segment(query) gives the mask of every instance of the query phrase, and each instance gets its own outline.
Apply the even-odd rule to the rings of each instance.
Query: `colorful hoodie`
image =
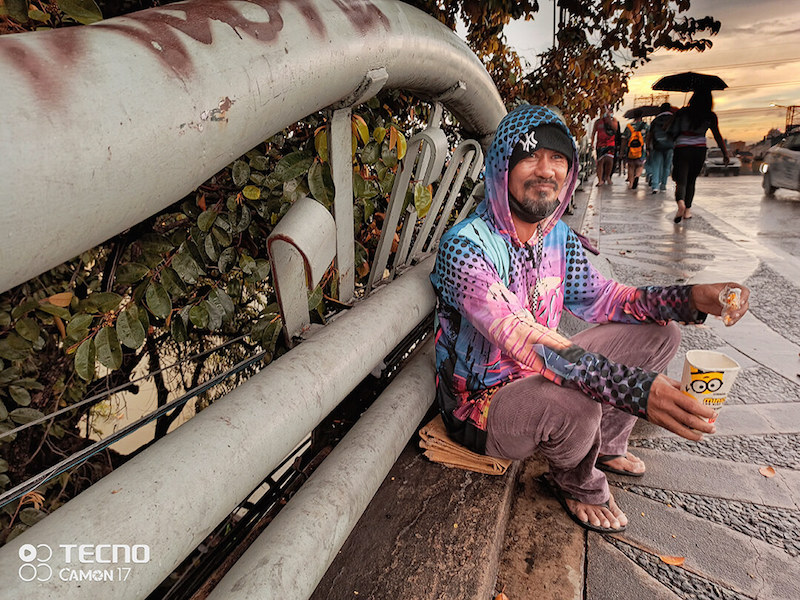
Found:
[[[587,322],[703,322],[705,315],[689,307],[690,286],[632,288],[604,278],[590,263],[576,234],[560,219],[575,189],[579,160],[573,143],[572,165],[559,196],[560,204],[555,213],[543,221],[535,237],[524,244],[519,240],[510,214],[507,192],[508,160],[516,143],[534,127],[551,122],[568,132],[561,120],[547,108],[525,105],[508,114],[499,125],[486,159],[486,196],[472,215],[450,229],[442,238],[431,279],[437,295],[436,367],[437,395],[441,414],[453,439],[480,453],[485,449],[487,417],[492,395],[503,385],[515,379],[539,373],[554,383],[579,389],[595,400],[608,403],[634,415],[646,418],[648,393],[657,373],[618,364],[574,344],[556,332],[564,308]]]

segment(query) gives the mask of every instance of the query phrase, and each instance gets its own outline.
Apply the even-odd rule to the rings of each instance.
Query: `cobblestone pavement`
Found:
[[[700,178],[691,219],[674,225],[674,193],[651,194],[649,188],[628,191],[619,176],[611,186],[589,188],[571,225],[597,243],[615,278],[631,285],[660,285],[733,280],[751,288],[751,313],[733,328],[712,317],[702,326],[683,326],[682,346],[666,373],[679,380],[685,352],[690,349],[720,350],[736,358],[743,367],[718,423],[718,433],[699,442],[690,442],[645,422],[637,425],[631,440],[631,450],[646,461],[649,471],[640,479],[608,475],[616,498],[630,520],[628,530],[618,536],[585,535],[583,554],[563,561],[566,569],[583,571],[582,585],[564,577],[539,587],[536,597],[596,600],[637,598],[797,600],[800,596],[800,377],[800,233],[800,194],[781,191],[775,199],[764,198],[758,176]],[[507,596],[515,600],[513,578],[501,562],[499,582],[508,582]],[[661,557],[682,557],[682,565],[669,565]],[[542,573],[557,566],[541,565]]]

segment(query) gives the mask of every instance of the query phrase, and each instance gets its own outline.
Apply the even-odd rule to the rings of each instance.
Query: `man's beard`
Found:
[[[556,181],[552,180],[529,180],[525,182],[522,202],[518,201],[510,192],[508,194],[510,210],[516,217],[527,223],[536,223],[542,221],[553,213],[558,207],[560,203],[556,192],[554,191],[558,189]],[[552,183],[554,192],[542,191],[535,191],[529,188],[544,183]]]

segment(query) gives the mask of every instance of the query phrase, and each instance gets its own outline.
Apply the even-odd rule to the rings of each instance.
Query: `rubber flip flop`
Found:
[[[537,479],[550,489],[554,496],[559,502],[569,517],[578,525],[588,530],[600,533],[620,533],[626,530],[627,524],[618,528],[607,528],[594,525],[587,521],[583,521],[578,518],[576,514],[571,511],[566,501],[567,499],[579,501],[570,494],[559,487],[552,478],[549,473],[545,473]],[[600,505],[609,508],[609,503],[606,502]]]
[[[598,458],[595,464],[596,468],[611,473],[625,476],[636,477],[642,477],[645,472],[633,472],[622,469],[618,469],[608,465],[607,462],[618,458],[627,458],[627,455],[605,455]]]

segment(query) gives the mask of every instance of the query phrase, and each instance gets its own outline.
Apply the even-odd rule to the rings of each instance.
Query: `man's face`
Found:
[[[517,163],[509,174],[508,183],[509,191],[519,203],[540,220],[544,219],[555,211],[559,203],[558,196],[565,182],[569,168],[567,157],[557,151],[542,148]]]

